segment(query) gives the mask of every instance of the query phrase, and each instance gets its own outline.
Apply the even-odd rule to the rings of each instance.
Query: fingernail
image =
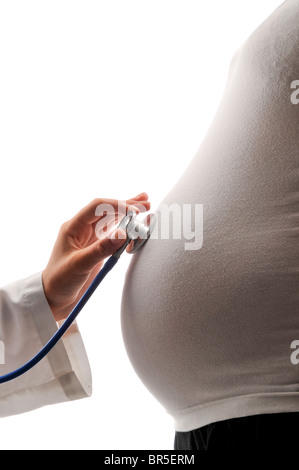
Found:
[[[148,196],[146,192],[143,192],[139,194],[133,198],[131,199],[136,199],[141,196],[149,197]]]

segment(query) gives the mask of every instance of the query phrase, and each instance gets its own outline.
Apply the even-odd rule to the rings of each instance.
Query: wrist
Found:
[[[70,311],[70,306],[64,305],[63,306],[56,301],[55,300],[55,295],[50,293],[54,291],[51,288],[51,283],[48,278],[47,274],[45,269],[42,274],[42,283],[44,291],[45,296],[53,316],[56,322],[59,322],[66,319],[68,315],[69,309]]]

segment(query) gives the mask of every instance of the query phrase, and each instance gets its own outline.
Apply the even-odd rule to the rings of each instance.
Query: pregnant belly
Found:
[[[133,257],[126,276],[122,302],[122,332],[128,355],[137,374],[149,390],[169,412],[184,409],[229,397],[263,391],[272,383],[274,376],[290,373],[289,351],[290,344],[298,328],[297,277],[294,273],[293,263],[287,264],[284,256],[289,248],[282,236],[286,228],[276,231],[263,224],[254,230],[240,230],[236,233],[233,228],[212,223],[207,213],[203,248],[196,251],[185,251],[184,240],[166,240],[150,239],[142,250]],[[284,377],[284,383],[291,383],[296,372],[293,368],[289,377]],[[298,248],[292,251],[298,262]]]

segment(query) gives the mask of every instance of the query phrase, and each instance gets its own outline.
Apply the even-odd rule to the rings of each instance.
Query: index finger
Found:
[[[147,200],[143,201],[137,200],[135,204],[133,199],[124,200],[96,198],[79,212],[71,221],[82,224],[87,224],[91,225],[100,220],[104,215],[113,216],[116,218],[126,215],[130,209],[134,209],[137,213],[142,212],[149,210],[150,204]]]
[[[72,220],[83,224],[92,224],[96,222],[103,216],[105,212],[110,215],[119,213],[126,215],[127,205],[125,201],[120,201],[116,199],[108,199],[96,198],[90,203],[82,209],[79,212]]]

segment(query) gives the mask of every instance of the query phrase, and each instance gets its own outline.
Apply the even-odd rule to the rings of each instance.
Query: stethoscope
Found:
[[[117,252],[110,256],[91,284],[76,305],[65,321],[59,329],[42,349],[30,360],[22,366],[14,371],[0,377],[0,384],[11,381],[24,374],[31,369],[43,359],[54,347],[70,327],[93,294],[97,288],[106,276],[116,264],[124,251],[128,248],[127,253],[134,254],[146,243],[150,236],[152,230],[154,219],[153,214],[148,215],[143,222],[137,219],[137,215],[135,211],[130,211],[122,220],[118,227],[125,231],[127,236],[126,241]]]

